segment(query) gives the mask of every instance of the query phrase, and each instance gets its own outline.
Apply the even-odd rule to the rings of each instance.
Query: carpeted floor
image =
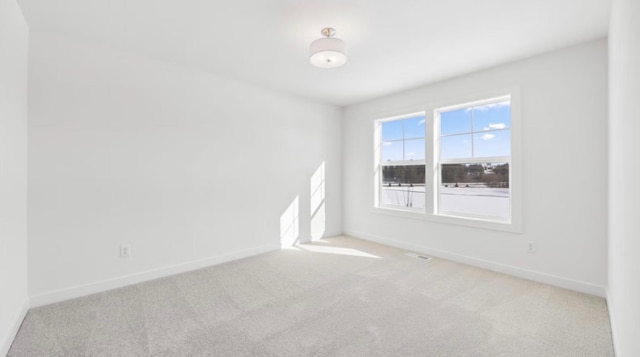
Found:
[[[9,356],[383,356],[613,356],[608,314],[604,299],[549,286],[435,258],[429,261],[406,256],[405,251],[347,237],[339,237],[275,252],[31,310],[28,314],[9,352]]]

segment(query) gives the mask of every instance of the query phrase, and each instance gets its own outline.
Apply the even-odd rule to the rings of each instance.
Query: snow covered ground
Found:
[[[396,186],[383,186],[381,192],[380,199],[382,205],[386,205],[397,206],[405,208],[425,208],[425,186],[410,187],[404,186],[400,187]]]
[[[487,216],[508,219],[510,214],[510,190],[507,188],[488,188],[474,187],[470,188],[460,187],[456,188],[452,187],[441,187],[440,212],[458,214]],[[382,205],[398,206],[400,208],[406,208],[406,207],[419,209],[425,207],[425,186],[410,187],[404,186],[400,187],[396,186],[383,186],[380,197]]]

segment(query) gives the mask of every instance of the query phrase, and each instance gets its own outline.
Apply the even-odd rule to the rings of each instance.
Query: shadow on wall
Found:
[[[325,232],[326,228],[325,199],[325,162],[323,161],[310,178],[310,234],[312,241],[322,238]],[[289,247],[298,243],[300,237],[299,206],[299,194],[292,201],[280,218],[280,243],[281,247]]]

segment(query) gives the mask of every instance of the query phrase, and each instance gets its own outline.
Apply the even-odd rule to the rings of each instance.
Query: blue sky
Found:
[[[401,120],[391,121],[382,123],[382,138],[383,142],[382,153],[382,161],[409,160],[425,160],[425,115],[413,117]]]
[[[441,113],[441,135],[446,135],[441,138],[441,159],[473,157],[509,156],[511,144],[509,128],[511,124],[510,113],[510,102],[498,103],[454,110]]]
[[[441,159],[481,157],[510,156],[511,138],[510,127],[511,123],[510,112],[510,101],[448,111],[441,113]],[[382,122],[382,161],[419,160],[425,160],[425,135],[426,131],[425,116],[421,115],[405,119]]]
[[[419,138],[425,138],[425,116],[422,115],[406,119],[384,122],[382,124],[382,139],[383,141],[403,139],[403,126],[404,128],[404,139]]]

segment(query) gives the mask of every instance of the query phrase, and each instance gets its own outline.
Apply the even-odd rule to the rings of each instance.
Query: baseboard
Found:
[[[0,342],[0,356],[6,356],[17,333],[20,328],[23,321],[30,307],[30,299],[26,297],[20,309],[13,319],[13,324],[11,328],[3,338]]]
[[[609,318],[611,331],[612,343],[614,352],[614,356],[617,356],[616,351],[618,350],[616,347],[616,335],[617,337],[616,330],[615,317],[613,312],[611,308],[611,303],[610,292],[608,288],[606,290],[606,301]]]
[[[35,307],[54,303],[89,295],[114,289],[147,281],[207,267],[272,251],[280,249],[280,244],[277,243],[229,253],[221,255],[151,270],[96,282],[53,291],[37,294],[30,297],[31,307]]]
[[[526,279],[584,293],[605,298],[606,292],[605,287],[586,282],[566,278],[546,273],[534,271],[517,267],[485,260],[419,245],[413,244],[355,231],[345,231],[344,234],[358,238],[413,251],[429,255],[498,272]]]

